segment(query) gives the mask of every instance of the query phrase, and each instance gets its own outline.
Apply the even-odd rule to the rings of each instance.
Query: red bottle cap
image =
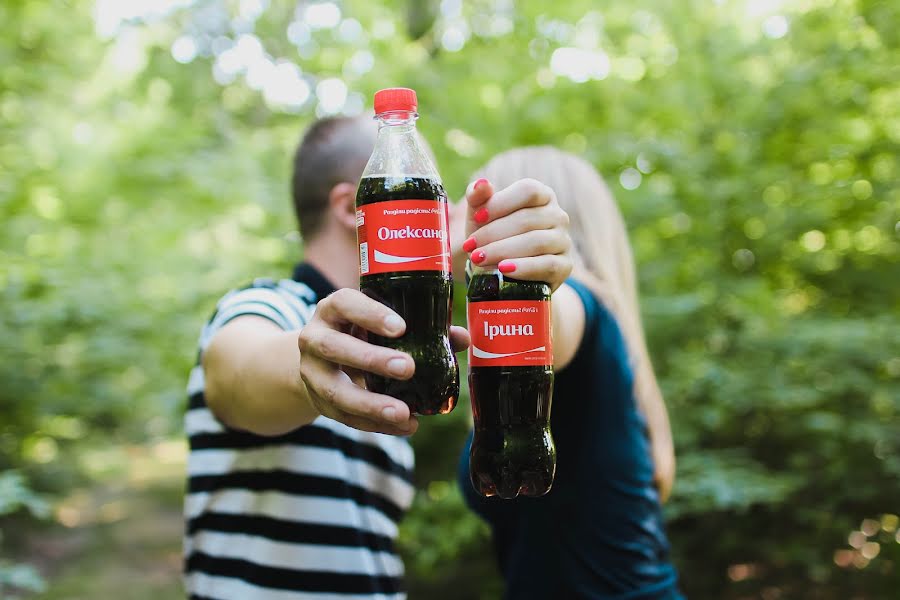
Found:
[[[415,90],[407,88],[388,88],[377,91],[374,96],[374,109],[376,114],[393,111],[406,111],[415,112],[417,109],[417,99]]]

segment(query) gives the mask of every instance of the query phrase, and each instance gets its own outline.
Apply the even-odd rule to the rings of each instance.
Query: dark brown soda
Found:
[[[474,421],[474,436],[470,454],[470,475],[474,489],[484,496],[499,496],[507,500],[521,494],[527,496],[541,496],[550,490],[555,475],[556,451],[549,425],[553,385],[553,367],[547,366],[470,367],[468,378]],[[472,276],[468,289],[468,302],[507,300],[529,300],[550,301],[550,288],[546,283],[515,280],[493,272]]]
[[[410,380],[398,380],[366,372],[365,380],[368,390],[394,397],[408,404],[412,413],[422,415],[445,414],[453,410],[459,395],[459,367],[449,341],[453,284],[451,274],[434,271],[411,271],[407,272],[363,275],[360,279],[360,288],[362,292],[388,306],[406,321],[406,332],[399,338],[390,338],[368,333],[368,339],[371,343],[409,353],[415,361],[415,373]],[[415,199],[434,200],[446,203],[448,198],[441,184],[433,179],[410,176],[364,177],[359,184],[356,206],[391,200]]]

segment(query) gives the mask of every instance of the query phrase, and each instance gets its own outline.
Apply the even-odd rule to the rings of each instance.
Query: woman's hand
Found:
[[[473,264],[482,267],[496,267],[502,272],[518,279],[547,282],[555,292],[572,271],[571,242],[568,231],[569,215],[560,207],[555,194],[551,188],[533,179],[522,179],[497,192],[486,179],[479,179],[468,186],[466,194],[465,241],[461,247],[469,256]]]

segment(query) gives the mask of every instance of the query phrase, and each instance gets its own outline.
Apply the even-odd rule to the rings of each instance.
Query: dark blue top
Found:
[[[556,374],[550,424],[557,451],[557,469],[552,491],[540,498],[519,497],[513,500],[480,497],[469,481],[468,456],[472,438],[470,433],[459,466],[459,480],[468,504],[491,525],[500,568],[507,585],[506,597],[512,600],[561,598],[572,599],[681,599],[676,582],[676,572],[671,563],[658,494],[653,482],[653,465],[646,423],[636,404],[633,389],[633,375],[624,338],[613,316],[584,285],[571,279],[567,283],[579,294],[587,313],[583,339],[572,362]]]

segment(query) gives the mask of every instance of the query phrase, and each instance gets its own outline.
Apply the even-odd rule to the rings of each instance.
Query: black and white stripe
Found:
[[[266,437],[227,428],[208,410],[204,398],[204,373],[199,361],[190,374],[185,428],[189,438],[188,487],[185,503],[185,584],[191,598],[225,600],[393,600],[406,597],[402,590],[403,565],[394,547],[400,519],[415,495],[412,483],[413,454],[406,439],[359,431],[323,417],[302,428],[281,436]],[[200,336],[201,354],[221,327],[239,316],[254,315],[266,318],[285,330],[298,330],[311,318],[319,295],[303,282],[258,280],[252,286],[226,294]]]

